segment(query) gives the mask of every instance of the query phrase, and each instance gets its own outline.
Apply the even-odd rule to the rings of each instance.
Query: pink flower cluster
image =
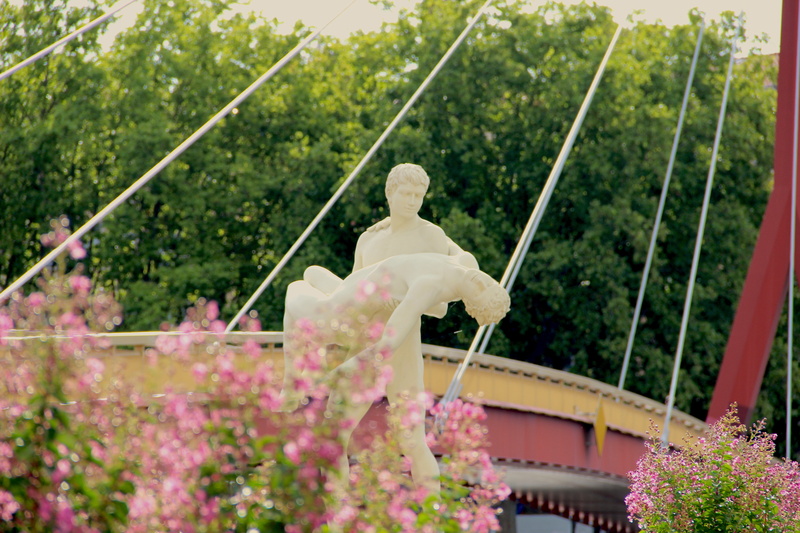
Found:
[[[295,345],[301,347],[289,386],[300,395],[299,408],[288,413],[287,398],[281,393],[282,369],[274,367],[255,340],[249,338],[239,348],[227,345],[217,303],[200,300],[174,332],[164,332],[147,355],[157,373],[167,368],[184,369],[195,379],[190,391],[167,390],[162,394],[145,394],[140,384],[114,374],[94,333],[109,331],[121,322],[118,306],[109,295],[95,290],[79,266],[69,276],[62,265],[39,282],[39,291],[14,297],[0,312],[0,519],[13,530],[93,533],[99,531],[206,533],[233,530],[319,531],[329,526],[345,531],[496,531],[498,526],[492,505],[509,494],[486,454],[481,408],[456,401],[451,407],[445,432],[428,438],[445,452],[441,496],[412,484],[398,443],[391,433],[377,436],[343,484],[339,478],[344,449],[340,434],[354,425],[348,414],[383,398],[392,376],[388,352],[378,350],[360,354],[357,371],[351,374],[332,372],[350,346],[371,346],[382,335],[383,325],[366,323],[356,310],[344,310],[333,342],[344,347],[341,353],[329,348],[331,337],[310,323],[299,324]],[[425,395],[393,410],[390,422],[408,432],[425,423],[423,408],[431,408],[431,399]],[[56,246],[68,236],[64,221],[58,221],[42,242]],[[363,286],[362,298],[388,298],[385,289]],[[245,331],[260,331],[259,321],[247,317],[242,325]],[[340,401],[328,402],[332,390],[348,392]],[[33,332],[22,337],[17,330]]]
[[[69,228],[69,220],[66,216],[62,216],[58,220],[54,220],[51,224],[52,230],[48,233],[41,236],[40,240],[43,246],[48,247],[56,247],[65,242],[70,235]],[[80,240],[74,239],[67,244],[67,249],[71,257],[76,260],[80,260],[86,258],[86,252]]]
[[[687,443],[679,450],[664,448],[656,434],[648,445],[648,451],[639,461],[636,470],[630,473],[631,491],[626,500],[630,519],[638,523],[643,530],[661,533],[735,531],[761,532],[774,531],[791,532],[800,530],[800,465],[794,461],[775,461],[774,435],[763,433],[763,420],[749,432],[738,420],[734,405],[726,415],[711,427],[706,438]]]

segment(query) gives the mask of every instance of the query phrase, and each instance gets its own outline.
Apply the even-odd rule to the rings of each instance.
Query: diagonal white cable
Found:
[[[658,206],[648,251],[633,317],[620,377],[618,384],[618,389],[623,389],[631,355],[642,306],[653,258],[666,200],[684,120],[703,37],[705,24],[702,20],[698,32],[696,46],[692,60],[674,137],[671,152]]]
[[[590,106],[595,93],[620,34],[622,27],[618,26],[605,53],[587,93],[554,165],[514,252],[501,279],[500,283],[509,293],[512,288],[533,238],[537,230],[575,140]],[[481,326],[478,330],[463,361],[459,364],[452,380],[439,404],[446,405],[457,397],[460,392],[461,386],[460,382],[481,339],[487,331],[487,326]],[[481,351],[486,348],[483,344]]]
[[[787,361],[786,422],[786,450],[785,457],[791,458],[792,403],[793,328],[794,306],[795,263],[797,206],[797,176],[798,154],[798,107],[800,103],[798,96],[800,89],[800,38],[797,38],[795,73],[793,131],[793,137],[791,187],[790,247],[789,287],[788,302]],[[798,10],[797,32],[800,32],[800,10]]]
[[[275,278],[341,196],[406,114],[456,50],[493,1],[487,0],[472,19],[426,78],[358,164],[291,247],[273,269],[245,304],[228,324],[225,331],[230,332]]]
[[[0,74],[0,81],[6,78],[30,64],[47,55],[60,46],[67,43],[100,24],[131,4],[139,0],[129,0],[125,2],[120,2],[103,15],[95,19],[49,46],[43,49]]]
[[[324,25],[305,38],[266,72],[248,87],[152,168],[115,199],[67,238],[63,243],[54,249],[29,270],[0,293],[0,303],[48,265],[72,243],[79,239],[101,221],[116,208],[146,184],[164,168],[198,140],[228,114],[233,109],[239,105],[264,83],[268,80],[310,43],[332,22],[353,5],[358,0],[352,0],[348,5]]]
[[[730,86],[733,70],[736,48],[743,22],[743,13],[741,13],[731,44],[729,62],[718,119],[710,165],[708,174],[693,258],[687,290],[678,342],[674,364],[663,431],[661,437],[663,447],[668,446],[669,427],[674,407],[677,384],[688,323],[693,293],[697,272],[713,182]]]

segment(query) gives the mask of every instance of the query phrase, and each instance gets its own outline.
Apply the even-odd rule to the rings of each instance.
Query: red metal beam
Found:
[[[642,438],[610,429],[606,434],[603,455],[598,452],[593,426],[587,423],[502,407],[483,406],[488,416],[484,423],[487,427],[490,443],[487,450],[491,456],[498,459],[526,461],[573,469],[619,476],[626,479],[628,472],[635,470],[637,460],[646,452]],[[375,435],[382,435],[387,429],[385,418],[386,402],[381,402],[373,406],[354,432],[352,452],[370,444]]]
[[[795,80],[797,64],[798,14],[798,0],[783,0],[774,163],[774,187],[769,200],[737,310],[707,417],[707,422],[711,423],[722,417],[731,403],[737,402],[741,419],[749,423],[751,419],[788,289],[791,204],[790,206],[791,187],[794,109],[797,90]]]

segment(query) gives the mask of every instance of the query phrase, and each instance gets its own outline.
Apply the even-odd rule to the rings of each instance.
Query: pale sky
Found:
[[[718,20],[723,11],[744,12],[748,37],[744,50],[752,48],[752,37],[765,33],[771,37],[769,45],[759,45],[764,53],[778,52],[779,45],[782,0],[598,0],[596,4],[610,7],[617,23],[625,23],[627,17],[634,9],[644,11],[638,19],[649,21],[660,20],[668,26],[688,23],[688,12],[695,7],[706,14],[707,18]],[[325,23],[352,0],[250,0],[249,5],[260,10],[266,16],[290,23],[288,27],[297,19],[302,19],[305,23],[316,27]],[[396,11],[388,12],[363,0],[357,0],[355,5],[324,32],[342,37],[357,29],[371,30],[378,29],[384,20],[396,20]],[[395,0],[396,8],[411,8],[417,0]],[[565,4],[578,4],[581,0],[560,0]],[[533,0],[534,5],[543,5],[546,0]]]
[[[718,20],[721,12],[729,10],[738,13],[744,10],[748,35],[748,40],[742,48],[745,52],[754,46],[760,46],[764,53],[778,52],[782,0],[598,0],[597,4],[610,7],[617,22],[624,23],[628,15],[635,9],[645,12],[637,18],[649,21],[660,20],[668,26],[687,23],[689,10],[696,7],[706,14],[707,18]],[[244,0],[242,10],[252,9],[260,11],[264,16],[286,22],[286,32],[290,31],[295,21],[300,19],[310,26],[319,27],[348,5],[353,0]],[[343,38],[358,29],[369,31],[379,29],[382,22],[396,20],[399,8],[411,8],[419,0],[394,0],[395,9],[387,11],[364,0],[355,0],[355,4],[323,33]],[[132,24],[141,6],[137,3],[124,9],[110,31],[110,35]],[[755,45],[752,38],[763,33],[770,36],[770,43],[763,45]],[[579,0],[561,0],[567,4],[577,4]],[[545,0],[533,0],[535,5],[545,4]],[[10,0],[14,4],[21,4],[24,0]],[[85,0],[73,0],[77,6]]]

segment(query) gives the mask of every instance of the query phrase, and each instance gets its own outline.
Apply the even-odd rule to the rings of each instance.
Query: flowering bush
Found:
[[[665,449],[656,434],[647,446],[649,451],[639,460],[637,469],[629,474],[632,481],[631,492],[626,499],[630,519],[637,522],[643,531],[656,533],[687,532],[721,533],[726,532],[800,532],[800,468],[796,462],[786,460],[778,461],[773,458],[775,436],[763,433],[763,422],[756,424],[750,432],[739,422],[735,405],[711,427],[707,437],[685,445],[680,451]]]
[[[361,360],[354,376],[328,372],[337,357],[311,323],[299,327],[302,353],[294,362],[293,389],[301,392],[300,409],[289,411],[281,392],[280,373],[252,339],[235,348],[226,344],[217,304],[200,300],[177,330],[164,333],[146,355],[158,373],[173,363],[191,370],[195,382],[190,393],[167,389],[164,394],[146,395],[139,384],[106,369],[110,362],[101,354],[105,346],[101,335],[120,323],[120,310],[109,294],[94,291],[79,264],[67,274],[67,259],[62,259],[38,281],[40,290],[26,296],[17,292],[0,312],[0,531],[55,532],[157,531],[210,532],[285,532],[330,531],[419,532],[495,531],[499,528],[492,505],[509,494],[498,477],[485,450],[484,413],[479,407],[458,402],[451,405],[445,432],[427,438],[443,452],[442,494],[432,494],[410,482],[395,433],[424,423],[417,411],[401,404],[391,410],[388,423],[393,430],[378,436],[360,453],[347,481],[339,478],[338,462],[343,450],[339,433],[354,423],[345,416],[352,404],[380,399],[391,376],[379,358]],[[339,345],[374,339],[376,330],[355,313],[341,317]],[[64,242],[67,222],[63,218],[43,240],[47,245]],[[326,401],[332,390],[353,391],[340,402]],[[249,317],[241,324],[246,331],[259,331],[258,321]],[[72,246],[69,254],[76,260],[86,256],[81,246]]]

